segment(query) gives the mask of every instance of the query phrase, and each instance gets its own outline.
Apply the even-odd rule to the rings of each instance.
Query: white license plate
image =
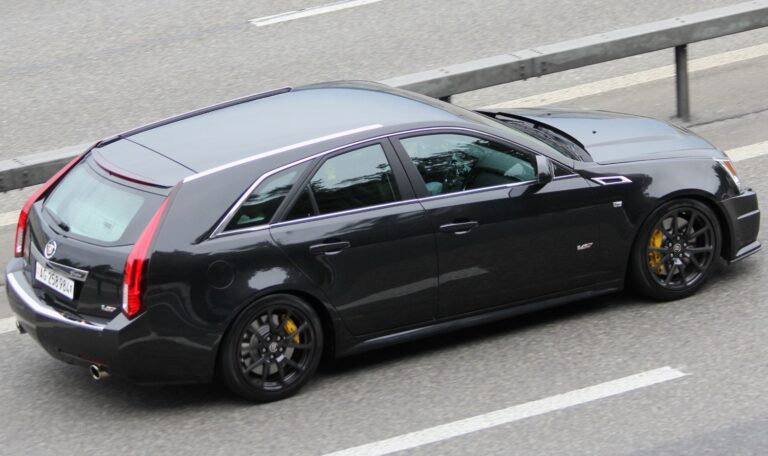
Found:
[[[43,266],[39,263],[36,264],[35,276],[36,280],[44,284],[63,295],[72,300],[74,296],[74,281],[50,269]]]

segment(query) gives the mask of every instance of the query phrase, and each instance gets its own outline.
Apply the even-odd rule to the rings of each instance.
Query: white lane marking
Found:
[[[740,161],[761,156],[767,154],[768,154],[768,140],[763,142],[741,147],[728,150],[726,153],[733,161]]]
[[[274,15],[257,18],[248,21],[254,25],[260,27],[297,19],[319,15],[346,9],[365,5],[379,2],[383,0],[352,0],[350,1],[342,1],[325,5],[286,12]]]
[[[12,211],[4,213],[0,213],[0,226],[13,225],[17,224],[20,211]]]
[[[15,322],[16,324],[16,319],[13,317],[6,318],[0,319],[0,334],[16,331]]]
[[[673,77],[675,76],[674,65],[670,65],[626,75],[578,85],[563,89],[500,103],[488,106],[483,109],[526,107],[534,107],[559,103],[575,99],[594,95]],[[768,43],[766,43],[700,58],[689,61],[689,73],[697,72],[756,58],[768,56]]]
[[[378,456],[405,450],[498,426],[605,398],[679,378],[688,375],[676,369],[667,366],[580,389],[488,413],[379,441],[328,454],[325,456]]]

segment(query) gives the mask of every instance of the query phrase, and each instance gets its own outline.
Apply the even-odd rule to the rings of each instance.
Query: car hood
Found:
[[[551,126],[569,135],[581,143],[595,162],[603,164],[666,158],[712,157],[722,155],[712,145],[692,132],[667,122],[652,118],[602,111],[531,108],[529,109],[505,109],[497,112],[525,118]]]

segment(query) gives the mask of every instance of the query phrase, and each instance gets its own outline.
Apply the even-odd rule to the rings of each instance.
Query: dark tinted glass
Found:
[[[297,198],[293,206],[286,216],[284,220],[294,220],[316,215],[316,212],[312,205],[310,194],[308,188],[305,188]]]
[[[574,174],[573,172],[559,165],[555,165],[555,172],[554,176],[557,177],[565,176],[569,176]]]
[[[533,154],[484,139],[464,135],[450,134],[431,135],[407,138],[400,141],[422,177],[430,194],[435,195],[534,180],[536,176],[535,158]]]
[[[399,199],[399,193],[395,183],[393,174],[382,147],[375,144],[328,159],[311,179],[310,186],[320,213],[324,214],[376,205],[395,201]]]
[[[297,178],[305,168],[307,164],[301,164],[277,173],[265,179],[249,196],[243,203],[227,226],[226,230],[240,229],[269,223],[285,197],[291,189]]]

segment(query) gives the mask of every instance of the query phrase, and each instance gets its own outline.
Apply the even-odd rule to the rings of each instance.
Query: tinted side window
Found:
[[[535,156],[531,153],[480,138],[455,134],[435,134],[402,139],[400,142],[420,173],[430,194],[435,195],[534,180],[536,176]]]
[[[326,161],[312,178],[309,186],[317,205],[320,214],[324,214],[376,205],[395,201],[399,199],[399,192],[395,183],[393,174],[382,147],[378,143],[370,146],[342,154]]]
[[[312,178],[309,184],[309,190],[316,206],[317,211],[322,214],[354,209],[397,201],[400,197],[391,168],[386,158],[383,148],[378,143],[370,146],[342,154],[329,159],[324,163]]]
[[[226,230],[240,229],[269,223],[272,218],[299,175],[305,168],[307,164],[301,164],[277,173],[267,178],[251,193],[238,210],[227,226]]]

